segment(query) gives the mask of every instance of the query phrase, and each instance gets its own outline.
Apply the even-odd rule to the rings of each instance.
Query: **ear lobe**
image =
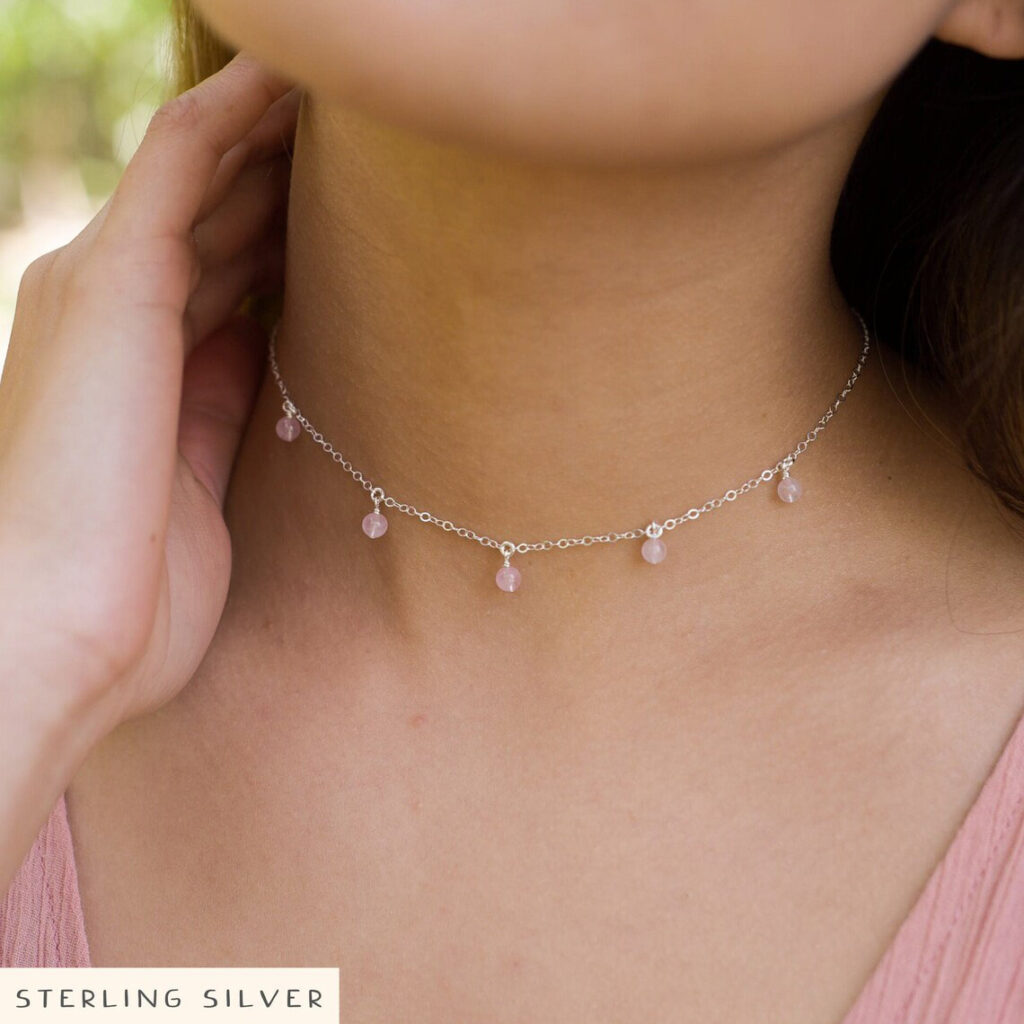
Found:
[[[960,0],[934,34],[938,39],[970,48],[986,56],[1003,59],[1024,59],[1024,0]]]

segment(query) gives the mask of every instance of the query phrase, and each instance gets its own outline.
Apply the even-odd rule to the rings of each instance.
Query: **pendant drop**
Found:
[[[276,423],[276,434],[282,441],[291,442],[297,439],[302,429],[301,425],[294,416],[295,408],[287,399],[282,406],[285,413]]]
[[[647,537],[642,546],[641,551],[642,557],[650,564],[657,564],[664,560],[667,554],[667,546],[661,538],[663,527],[655,522],[651,522],[644,531]]]
[[[792,464],[792,460],[788,459],[783,462],[782,477],[777,487],[777,492],[779,497],[783,502],[792,503],[798,500],[802,494],[802,487],[800,483],[789,475],[790,468]]]
[[[510,541],[504,541],[499,548],[503,556],[505,562],[495,575],[495,581],[500,590],[510,593],[516,591],[521,583],[521,574],[518,569],[510,565],[510,558],[515,550],[515,545]]]
[[[388,530],[388,521],[385,515],[380,512],[380,504],[384,497],[384,490],[378,487],[371,490],[371,496],[374,502],[374,511],[366,514],[362,520],[362,530],[369,538],[374,539],[381,537]]]

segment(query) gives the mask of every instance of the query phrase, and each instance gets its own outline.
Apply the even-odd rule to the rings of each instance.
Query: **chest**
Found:
[[[314,703],[226,699],[213,674],[187,698],[117,732],[91,757],[69,792],[93,964],[339,965],[345,1021],[508,1022],[525,1020],[712,1021],[836,1022],[854,1000],[970,808],[1015,719],[1020,695],[1007,686],[980,732],[961,728],[978,710],[971,697],[904,704],[877,689],[845,703],[806,691],[796,715],[785,691],[747,707],[724,687],[719,703],[697,706],[655,688],[638,704],[573,706],[557,699],[525,702],[478,699],[447,706],[399,688],[350,693],[328,712]]]

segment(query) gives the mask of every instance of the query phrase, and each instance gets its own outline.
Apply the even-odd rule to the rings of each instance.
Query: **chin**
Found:
[[[199,0],[197,7],[216,30],[236,47],[244,47],[301,85],[319,102],[352,105],[364,112],[441,141],[496,150],[508,155],[557,161],[617,164],[675,162],[744,156],[788,143],[872,103],[932,32],[937,0],[906,0],[894,10],[888,1],[746,0],[723,9],[672,0],[648,0],[641,9],[623,0],[605,0],[571,12],[547,0],[523,0],[519,4],[467,3],[451,0],[404,2],[313,0]]]

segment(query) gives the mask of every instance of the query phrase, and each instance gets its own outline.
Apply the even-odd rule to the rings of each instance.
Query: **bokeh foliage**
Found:
[[[39,160],[75,168],[88,195],[105,198],[137,144],[150,114],[167,94],[166,52],[169,24],[169,0],[0,0],[0,224],[17,224],[21,214],[21,185],[24,176]]]

